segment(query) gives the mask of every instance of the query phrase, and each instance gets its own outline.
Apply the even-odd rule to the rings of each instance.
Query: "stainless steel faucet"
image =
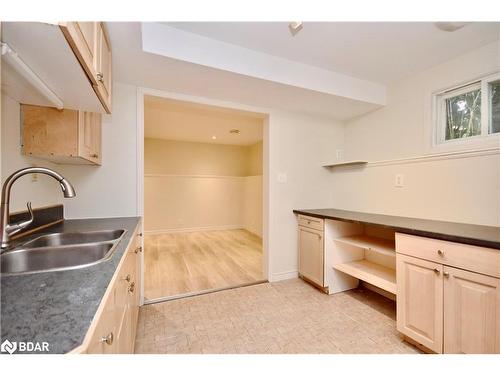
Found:
[[[1,205],[0,232],[1,230],[1,249],[5,249],[9,247],[10,237],[14,234],[25,228],[34,221],[34,217],[31,205],[31,202],[26,203],[30,216],[28,220],[12,224],[10,224],[10,216],[9,209],[10,193],[13,183],[22,176],[28,174],[39,173],[48,175],[56,179],[60,184],[65,198],[71,198],[77,196],[73,187],[62,175],[48,168],[36,167],[28,167],[17,171],[10,175],[5,181],[2,188]]]

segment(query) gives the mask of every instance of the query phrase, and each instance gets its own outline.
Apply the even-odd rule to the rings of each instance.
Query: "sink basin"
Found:
[[[9,251],[0,255],[0,265],[2,274],[35,273],[49,271],[80,268],[99,263],[109,258],[112,254],[116,244],[111,242],[101,243],[85,244],[66,246],[37,248],[29,249],[24,248],[16,250]]]
[[[113,241],[119,239],[124,234],[125,230],[122,229],[118,230],[107,230],[87,232],[59,233],[50,234],[41,236],[22,245],[19,247],[24,249],[31,248],[49,247],[80,244]]]

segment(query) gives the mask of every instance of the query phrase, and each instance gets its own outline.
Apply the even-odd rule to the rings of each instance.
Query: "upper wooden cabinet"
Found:
[[[28,105],[21,105],[23,154],[48,160],[55,163],[64,164],[101,164],[101,115],[97,113],[69,110],[58,110],[53,108]]]
[[[60,24],[60,28],[87,75],[98,97],[105,109],[107,113],[111,113],[112,89],[112,57],[109,39],[103,22],[66,22]]]

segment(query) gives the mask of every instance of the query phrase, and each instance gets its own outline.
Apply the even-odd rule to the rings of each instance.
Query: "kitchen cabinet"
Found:
[[[52,108],[27,105],[21,105],[22,139],[22,150],[23,154],[48,160],[55,163],[64,164],[88,164],[101,165],[101,114],[88,112],[65,109],[59,110]]]
[[[103,298],[82,345],[72,353],[103,354],[122,354],[133,353],[136,333],[140,300],[139,295],[141,289],[140,280],[140,269],[142,249],[141,244],[140,224],[139,224],[124,254]]]
[[[110,41],[103,22],[66,22],[59,25],[65,37],[87,76],[96,94],[101,102],[107,113],[111,113],[112,93],[112,57]]]
[[[433,351],[438,353],[442,352],[443,322],[443,295],[442,266],[436,263],[408,256],[398,255],[396,264],[397,284],[397,328],[402,333]]]
[[[323,232],[318,230],[309,228],[304,226],[299,226],[298,232],[299,248],[299,274],[303,277],[314,283],[318,286],[323,287],[324,283],[323,270],[324,266],[323,259],[324,253],[323,236]]]
[[[397,327],[400,332],[427,348],[437,353],[500,353],[500,252],[497,250],[397,233],[396,238],[397,264]]]
[[[444,353],[500,353],[500,279],[454,268],[444,266],[444,277]]]

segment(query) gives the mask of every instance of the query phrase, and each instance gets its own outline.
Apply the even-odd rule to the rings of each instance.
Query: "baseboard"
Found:
[[[181,233],[190,232],[207,231],[224,230],[245,229],[243,225],[224,225],[222,226],[196,227],[188,228],[174,228],[170,229],[150,230],[145,230],[144,233],[145,235],[158,234],[162,234]]]
[[[274,282],[279,281],[291,279],[298,278],[298,271],[296,270],[292,271],[290,271],[275,273],[273,273],[269,279],[270,282]]]

